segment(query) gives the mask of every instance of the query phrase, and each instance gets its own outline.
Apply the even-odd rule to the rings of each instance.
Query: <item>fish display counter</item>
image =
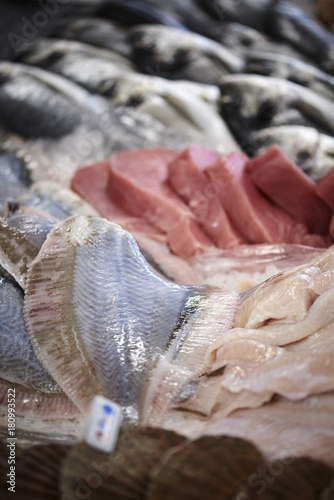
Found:
[[[175,0],[162,4],[156,0],[2,0],[0,10],[0,499],[179,500],[334,499],[334,40],[334,1],[251,0]]]

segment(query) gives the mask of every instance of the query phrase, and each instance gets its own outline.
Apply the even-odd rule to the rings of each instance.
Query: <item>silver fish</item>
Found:
[[[24,139],[31,139],[34,147],[47,157],[52,166],[50,177],[44,178],[58,181],[67,187],[76,167],[103,159],[112,153],[124,150],[158,145],[177,150],[186,147],[190,142],[150,117],[144,116],[131,109],[117,108],[100,96],[90,94],[84,89],[62,77],[34,67],[4,62],[0,66],[1,83],[0,88],[0,125],[22,137],[19,141],[27,150]],[[21,113],[15,113],[19,107]],[[12,143],[12,135],[8,139]]]
[[[48,234],[54,225],[54,222],[44,219],[24,215],[20,216],[15,216],[5,220],[0,218],[0,263],[15,279],[24,289],[25,287],[28,267],[37,255]]]
[[[231,21],[245,25],[260,31],[264,31],[267,23],[267,14],[270,3],[270,0],[240,0],[236,3],[224,0],[198,0],[199,5],[206,11],[210,13],[214,18],[220,21]]]
[[[61,390],[57,384],[38,360],[30,342],[23,318],[23,306],[24,296],[23,291],[13,279],[0,267],[0,398],[0,425],[7,421],[8,405],[8,389],[11,389],[11,395],[15,394],[15,411],[17,417],[25,417],[17,422],[17,428],[33,429],[35,424],[40,431],[42,425],[51,430],[52,428],[51,421],[58,421],[59,431],[62,426],[61,421],[78,416],[79,412]]]
[[[13,200],[19,196],[27,192],[32,183],[32,180],[29,172],[23,163],[13,154],[0,153],[0,203],[4,203],[8,200]]]
[[[91,92],[101,94],[108,94],[113,84],[114,78],[124,73],[136,71],[134,67],[127,59],[112,51],[94,47],[74,41],[45,39],[35,39],[29,43],[25,50],[20,52],[20,62],[31,65],[59,74],[79,84]]]
[[[113,90],[112,101],[117,104],[134,105],[138,111],[147,114],[158,120],[167,126],[174,128],[177,132],[186,136],[189,140],[212,148],[222,153],[226,153],[241,150],[228,128],[218,113],[218,99],[212,99],[218,89],[214,86],[199,85],[193,82],[173,81],[151,76],[131,74],[117,77]],[[208,102],[204,102],[202,95]]]
[[[131,29],[130,38],[133,45],[133,53],[134,61],[143,72],[172,79],[185,79],[210,84],[217,84],[221,76],[231,73],[240,72],[244,66],[241,58],[218,43],[199,35],[163,26],[148,26],[137,26]]]
[[[79,18],[67,20],[62,20],[56,25],[52,34],[55,38],[64,39],[75,40],[83,43],[113,51],[129,59],[131,55],[131,47],[127,39],[127,31],[124,26],[115,22],[105,19],[90,17],[88,18]]]
[[[310,64],[305,63],[295,58],[287,56],[282,54],[266,52],[251,51],[247,54],[246,61],[246,71],[249,73],[256,73],[268,76],[282,78],[304,86],[323,96],[330,100],[334,100],[334,78]]]
[[[291,82],[281,79],[255,75],[230,75],[222,78],[221,83],[221,111],[224,118],[243,147],[247,145],[250,133],[254,132],[262,128],[285,125],[298,125],[315,126],[322,132],[334,134],[334,103],[316,94],[311,90]]]
[[[268,18],[269,20],[268,27],[272,34],[282,39],[287,41],[310,57],[325,71],[334,74],[334,60],[333,56],[334,40],[334,36],[328,31],[323,28],[315,19],[311,17],[303,10],[293,3],[285,0],[279,0],[271,4]]]

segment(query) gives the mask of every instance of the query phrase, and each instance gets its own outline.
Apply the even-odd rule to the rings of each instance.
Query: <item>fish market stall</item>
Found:
[[[0,498],[72,500],[76,499],[163,500],[334,499],[334,63],[333,2],[266,0],[174,0],[162,4],[156,0],[2,0],[0,8]]]

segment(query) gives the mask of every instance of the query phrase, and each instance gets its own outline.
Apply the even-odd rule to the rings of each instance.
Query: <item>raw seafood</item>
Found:
[[[108,189],[113,200],[129,213],[142,216],[160,230],[166,233],[168,242],[174,253],[184,257],[188,257],[211,246],[212,242],[199,227],[195,218],[190,210],[178,197],[168,185],[168,163],[175,159],[177,155],[173,151],[156,148],[157,149],[128,152],[113,156],[110,160],[110,171]]]
[[[246,171],[250,176],[255,185],[277,205],[286,211],[295,219],[305,224],[310,232],[324,235],[328,235],[331,216],[332,212],[317,194],[316,187],[316,183],[313,181],[288,159],[279,148],[275,146],[271,146],[265,153],[252,160],[249,161],[246,167]]]
[[[230,248],[245,243],[245,239],[233,227],[224,209],[215,193],[210,192],[212,187],[206,178],[204,171],[207,166],[219,160],[219,155],[205,148],[193,146],[188,148],[180,155],[175,160],[170,162],[168,166],[168,179],[170,183],[179,196],[185,200],[196,216],[205,231],[218,247],[223,248]]]
[[[229,75],[222,77],[220,85],[221,91],[221,110],[223,117],[241,144],[247,146],[250,134],[262,128],[286,125],[300,125],[317,127],[319,131],[332,135],[334,131],[334,121],[333,117],[334,103],[316,94],[311,90],[291,82],[282,79],[255,75]]]
[[[296,221],[264,197],[251,180],[246,171],[246,167],[248,159],[245,155],[240,155],[233,153],[206,167],[206,173],[213,185],[218,186],[218,196],[221,203],[236,228],[250,243],[304,243],[304,237],[307,231],[306,226]]]
[[[164,280],[152,271],[142,256],[133,238],[118,226],[103,219],[78,216],[68,219],[54,227],[29,270],[24,309],[25,323],[37,356],[66,393],[84,411],[95,394],[103,394],[121,404],[125,419],[136,422],[140,416],[142,403],[146,387],[146,381],[158,360],[158,355],[168,349],[171,357],[181,359],[185,350],[192,352],[200,346],[196,355],[203,358],[207,345],[218,335],[219,327],[214,323],[215,313],[210,303],[221,304],[219,324],[224,324],[228,328],[233,320],[238,299],[236,294],[208,287],[182,287]],[[203,325],[212,318],[212,333],[203,340]]]
[[[135,63],[144,72],[156,75],[166,76],[171,79],[184,79],[209,84],[218,84],[221,76],[233,72],[241,71],[243,66],[243,60],[218,43],[196,34],[164,26],[157,26],[145,25],[132,28],[131,33],[131,41],[133,45],[133,54]]]
[[[206,357],[209,370],[191,384],[186,383],[165,414],[164,426],[191,435],[225,433],[249,437],[264,451],[269,459],[288,454],[289,436],[294,435],[293,445],[297,456],[304,454],[334,463],[334,435],[333,424],[334,398],[333,345],[332,338],[334,315],[332,306],[333,290],[334,246],[308,263],[276,275],[246,295],[237,313],[233,328],[223,334],[208,350]]]
[[[8,219],[4,219],[0,218],[0,263],[17,281],[25,289],[28,266],[36,257],[47,235],[52,228],[54,223],[47,220],[28,216],[15,216]]]

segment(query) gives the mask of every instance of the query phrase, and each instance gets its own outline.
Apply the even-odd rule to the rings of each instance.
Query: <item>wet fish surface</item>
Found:
[[[28,267],[37,255],[48,234],[54,225],[54,222],[44,219],[22,215],[4,219],[0,218],[0,263],[17,281],[24,289],[26,283]]]
[[[80,165],[108,157],[111,153],[126,149],[139,147],[146,143],[147,147],[164,144],[179,149],[188,144],[187,140],[150,117],[144,116],[129,108],[117,108],[100,96],[93,95],[77,85],[59,76],[34,67],[4,62],[0,66],[2,81],[0,89],[0,105],[3,111],[0,120],[9,135],[9,141],[19,144],[17,148],[26,147],[25,140],[30,139],[35,147],[51,162],[51,178],[66,186],[75,169]],[[12,139],[12,133],[24,137],[20,144],[20,137]],[[32,117],[34,117],[34,125],[30,126]],[[15,112],[20,108],[20,113]]]
[[[217,84],[221,76],[229,73],[240,72],[243,66],[243,62],[241,58],[218,43],[202,36],[162,26],[136,26],[130,30],[130,40],[133,46],[133,60],[143,72],[166,77],[170,79],[185,79],[210,84]]]
[[[334,122],[333,118],[334,106],[332,102],[299,85],[282,79],[255,75],[229,75],[223,77],[221,81],[221,109],[222,115],[239,141],[242,147],[247,146],[250,134],[263,128],[287,125],[299,125],[316,127],[321,133],[334,134]]]
[[[93,395],[101,392],[122,404],[128,419],[138,419],[138,400],[141,396],[146,378],[159,351],[165,349],[177,324],[179,316],[189,298],[197,292],[168,283],[152,273],[142,257],[133,239],[119,227],[101,219],[69,218],[51,233],[31,269],[25,307],[25,318],[32,341],[40,355],[62,387],[82,407],[86,407]],[[63,313],[46,315],[43,310],[54,308],[57,302],[59,310],[69,315],[64,333]],[[97,272],[101,277],[92,291],[87,288],[91,286],[90,272]],[[105,266],[109,267],[109,280],[105,279]],[[51,283],[48,276],[52,267],[54,271]],[[43,305],[37,306],[41,299],[41,293],[44,297]],[[83,379],[87,390],[82,393]],[[50,337],[49,322],[54,333]],[[112,253],[107,252],[105,248],[114,248]],[[91,260],[90,271],[85,266]],[[59,344],[60,334],[63,338],[63,343]],[[45,320],[40,324],[41,313]],[[81,266],[87,270],[82,275]],[[73,297],[69,303],[68,292]],[[97,313],[99,320],[94,319]]]
[[[323,70],[331,74],[334,74],[334,62],[333,58],[334,36],[297,6],[290,1],[280,0],[271,4],[270,10],[268,16],[269,21],[268,26],[270,30],[279,37],[288,41],[310,56],[313,60],[317,62]]]
[[[305,63],[295,58],[283,54],[266,52],[259,52],[249,51],[246,57],[246,71],[249,73],[263,74],[262,75],[285,79],[309,88],[320,95],[330,100],[334,100],[334,78],[323,71],[310,64]]]
[[[92,47],[86,44],[68,40],[37,39],[30,42],[25,50],[20,52],[18,60],[23,63],[40,67],[44,69],[61,75],[81,85],[92,93],[107,94],[109,88],[112,84],[114,78],[121,74],[134,71],[134,67],[128,59],[110,50]]]

